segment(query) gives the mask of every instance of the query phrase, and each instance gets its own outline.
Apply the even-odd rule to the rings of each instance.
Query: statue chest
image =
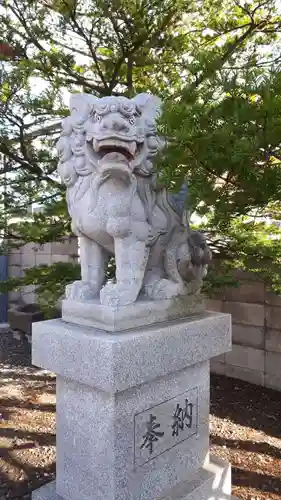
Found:
[[[110,186],[102,186],[97,195],[95,203],[89,197],[87,202],[79,214],[80,224],[80,230],[89,237],[104,246],[113,246],[113,238],[121,238],[127,236],[130,232],[137,220],[145,221],[145,214],[141,203],[137,195],[132,196],[132,191],[118,190],[114,189]]]

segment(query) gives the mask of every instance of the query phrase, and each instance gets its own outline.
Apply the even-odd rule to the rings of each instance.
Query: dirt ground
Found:
[[[0,500],[14,499],[31,500],[31,491],[55,478],[55,378],[48,373],[30,366],[30,347],[14,340],[10,333],[0,333]],[[210,423],[212,447],[214,453],[229,460],[233,466],[233,493],[243,500],[274,500],[281,499],[281,393],[260,388],[250,384],[220,376],[213,376],[211,386],[211,419]]]
[[[211,385],[211,414],[210,425],[212,452],[230,461],[232,465],[232,474],[233,494],[237,495],[241,500],[281,500],[281,393],[236,380],[225,377],[213,375]]]

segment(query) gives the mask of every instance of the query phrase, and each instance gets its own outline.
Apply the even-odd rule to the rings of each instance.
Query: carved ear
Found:
[[[77,118],[86,119],[90,112],[93,108],[98,99],[96,97],[89,94],[83,93],[81,93],[71,94],[69,106],[71,113],[71,115],[75,115]]]
[[[142,93],[135,96],[132,100],[141,110],[144,115],[149,118],[153,120],[154,120],[160,116],[161,112],[161,105],[162,103],[160,98],[156,96],[146,93]]]

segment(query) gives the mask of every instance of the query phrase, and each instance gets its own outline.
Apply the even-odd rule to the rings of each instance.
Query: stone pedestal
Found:
[[[231,482],[229,465],[209,456],[209,359],[231,349],[231,326],[230,315],[206,312],[195,316],[112,333],[89,326],[81,326],[59,319],[33,324],[33,364],[57,373],[57,481],[34,492],[32,500],[231,500]]]

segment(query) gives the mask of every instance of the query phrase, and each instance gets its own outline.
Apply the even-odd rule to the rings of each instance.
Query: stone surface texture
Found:
[[[97,327],[110,332],[114,332],[168,321],[174,319],[184,318],[187,316],[205,312],[205,302],[201,295],[186,295],[160,300],[139,300],[135,303],[119,307],[102,306],[98,300],[79,301],[70,299],[62,300],[62,317],[64,321],[80,325]]]
[[[165,490],[184,480],[190,472],[199,468],[204,461],[209,445],[209,362],[204,362],[124,391],[113,394],[102,392],[71,381],[58,378],[57,403],[57,491],[63,498],[71,500],[78,498],[82,500],[154,500]],[[187,435],[179,428],[179,436],[172,436],[173,415],[179,402],[182,408],[184,402],[181,395],[189,390],[196,390],[198,394],[198,403],[194,410],[194,426],[191,435]],[[153,453],[147,448],[142,448],[150,414],[156,419],[157,431],[163,435],[153,445]],[[162,419],[159,414],[162,407]]]
[[[222,313],[203,313],[196,316],[134,328],[112,334],[100,329],[68,323],[62,319],[34,323],[32,344],[34,364],[57,374],[57,468],[56,483],[34,493],[33,500],[55,499],[72,500],[152,500],[158,499],[207,500],[231,500],[230,465],[218,463],[215,459],[209,460],[209,388],[210,358],[221,355],[231,348],[231,317]]]
[[[163,496],[158,497],[158,500],[238,500],[237,497],[232,496],[229,492],[231,488],[231,473],[229,464],[212,455],[210,461],[206,461],[206,463],[187,480],[182,482],[178,485],[169,491]],[[56,483],[53,482],[40,488],[40,489],[33,493],[33,500],[63,500],[61,496],[57,494]]]
[[[199,232],[192,231],[188,224],[183,224],[183,209],[165,189],[156,185],[153,158],[165,144],[157,135],[155,122],[161,110],[161,103],[158,98],[149,94],[140,94],[132,99],[121,97],[104,97],[100,99],[88,94],[72,94],[70,101],[70,116],[63,121],[62,133],[57,145],[60,158],[58,168],[62,181],[66,184],[68,207],[74,230],[80,238],[81,279],[66,287],[67,298],[83,301],[98,298],[103,305],[113,307],[133,304],[142,293],[152,299],[167,299],[180,295],[197,293],[201,287],[211,255],[204,238]],[[105,284],[105,265],[113,254],[116,261],[115,282],[109,281]]]
[[[101,330],[66,323],[60,319],[38,322],[33,325],[32,359],[34,365],[43,367],[61,376],[104,391],[111,392],[121,391],[128,388],[188,367],[200,363],[231,349],[231,320],[230,315],[219,313],[206,313],[197,317],[184,319],[119,333],[111,335]]]

